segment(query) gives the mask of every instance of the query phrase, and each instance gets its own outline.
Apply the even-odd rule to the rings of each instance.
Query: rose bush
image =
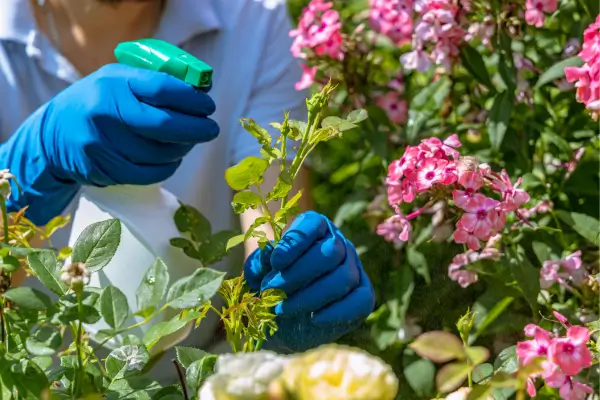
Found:
[[[507,398],[539,395],[545,398],[581,399],[598,390],[599,270],[599,156],[598,118],[600,106],[600,11],[597,3],[572,0],[471,1],[465,0],[352,0],[341,2],[317,0],[289,0],[289,8],[297,27],[289,33],[294,41],[290,52],[302,63],[304,73],[296,88],[319,88],[330,79],[339,85],[330,105],[333,113],[364,106],[370,117],[361,128],[345,132],[344,140],[326,143],[313,156],[313,195],[321,212],[327,213],[355,244],[376,288],[379,306],[360,330],[344,338],[341,342],[364,348],[388,362],[400,379],[399,398],[418,399],[448,393],[447,398]],[[451,351],[421,336],[446,330],[461,335],[454,341],[456,357],[440,360],[422,349],[422,343],[438,352]],[[485,359],[472,359],[462,353],[469,345],[488,349]]]

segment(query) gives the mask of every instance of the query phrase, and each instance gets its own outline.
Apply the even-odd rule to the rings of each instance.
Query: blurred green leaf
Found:
[[[471,370],[471,367],[466,363],[452,363],[443,366],[439,371],[436,377],[436,383],[439,391],[443,393],[451,392],[457,389],[467,378],[468,374]]]
[[[490,111],[488,123],[488,133],[491,146],[494,151],[498,151],[504,140],[505,136],[511,116],[514,99],[514,96],[507,90],[496,95],[493,105]]]
[[[446,362],[455,359],[462,359],[466,356],[463,344],[456,336],[450,333],[442,331],[431,331],[420,335],[408,346],[414,351],[422,357],[424,357],[438,363]]]
[[[588,215],[575,212],[570,212],[562,210],[557,210],[556,212],[558,216],[564,223],[568,225],[580,235],[592,243],[598,246],[600,231],[600,221]]]
[[[227,182],[232,189],[237,191],[244,190],[253,185],[259,184],[262,180],[262,176],[269,166],[268,162],[258,157],[251,156],[244,159],[236,165],[227,169],[225,173],[225,178]]]
[[[481,83],[490,89],[490,90],[495,91],[495,88],[491,80],[486,67],[483,59],[480,53],[475,49],[471,46],[467,44],[463,44],[461,51],[461,55],[462,65]]]
[[[546,70],[539,78],[535,85],[536,88],[546,84],[555,80],[563,78],[565,75],[564,71],[566,67],[581,67],[583,64],[583,60],[576,56],[559,61],[551,67]]]

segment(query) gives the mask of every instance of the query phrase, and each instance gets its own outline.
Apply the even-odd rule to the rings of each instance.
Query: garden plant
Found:
[[[297,90],[311,89],[305,121],[290,120],[284,109],[282,119],[264,128],[246,117],[239,122],[262,146],[260,157],[249,157],[227,170],[224,178],[235,193],[231,204],[236,214],[256,207],[263,212],[247,232],[213,232],[206,217],[183,203],[173,218],[181,234],[170,243],[199,262],[194,274],[171,283],[167,265],[157,258],[141,282],[133,305],[116,286],[90,287],[87,278],[108,264],[120,244],[121,222],[113,219],[90,225],[71,248],[53,249],[50,236],[69,221],[57,216],[43,230],[24,218],[24,211],[7,214],[5,201],[11,196],[11,171],[0,172],[0,204],[3,218],[0,247],[0,399],[138,399],[263,400],[524,399],[529,397],[577,400],[591,398],[600,390],[599,221],[600,12],[598,4],[582,0],[352,0],[336,2],[289,0],[290,13],[295,23],[291,51],[305,70]],[[263,348],[278,328],[272,308],[285,298],[285,293],[274,290],[252,293],[242,274],[229,279],[209,266],[224,257],[230,249],[252,238],[263,248],[279,241],[303,193],[290,193],[300,166],[310,157],[313,171],[312,195],[320,211],[330,216],[356,246],[377,294],[377,307],[361,327],[340,340],[299,354],[279,354]],[[181,382],[164,388],[147,375],[156,357],[152,348],[162,339],[191,323],[199,330],[207,313],[217,313],[223,322],[232,353],[217,356],[196,348],[178,347],[174,365]],[[30,287],[10,285],[13,276],[20,268],[37,277],[58,300]],[[158,323],[139,338],[127,332],[169,309],[179,311],[171,320]],[[85,327],[102,319],[112,328],[90,340]],[[104,359],[98,356],[98,348],[119,334],[124,340]],[[279,178],[274,188],[263,188],[263,176],[269,167],[279,168]],[[132,326],[123,325],[132,313],[144,320]],[[33,248],[38,239],[48,242],[44,248]],[[272,239],[261,229],[266,225],[275,234]],[[220,296],[224,306],[214,306],[214,296]],[[273,214],[269,204],[277,203],[280,210]],[[290,143],[296,153],[288,163]],[[66,331],[72,335],[72,344],[64,340]]]

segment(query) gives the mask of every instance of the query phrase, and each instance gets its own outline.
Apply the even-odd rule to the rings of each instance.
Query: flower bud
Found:
[[[8,169],[2,169],[4,170],[0,170],[0,196],[7,200],[9,199],[12,192],[11,185],[9,181],[11,179],[15,179],[14,175],[10,173]]]
[[[90,275],[86,268],[84,263],[76,262],[77,263],[72,263],[63,268],[60,278],[65,284],[75,291],[80,290],[83,286],[83,285],[88,283]]]

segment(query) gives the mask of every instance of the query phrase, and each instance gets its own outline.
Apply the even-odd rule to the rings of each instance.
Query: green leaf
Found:
[[[0,269],[5,272],[8,273],[12,273],[18,270],[21,266],[19,261],[16,257],[9,255],[5,255],[7,256],[0,257]]]
[[[404,367],[403,374],[411,388],[415,391],[419,398],[428,398],[428,395],[433,392],[434,386],[434,380],[436,369],[434,364],[429,359],[419,359]]]
[[[358,109],[350,112],[347,117],[346,120],[351,123],[356,124],[365,120],[368,118],[368,114],[367,110],[363,109]]]
[[[32,400],[38,400],[45,397],[43,394],[48,391],[49,383],[45,373],[43,372],[35,362],[27,359],[21,359],[19,362],[11,366],[11,374],[17,390],[19,399]]]
[[[537,88],[555,80],[563,78],[565,75],[564,71],[566,67],[581,67],[583,64],[583,60],[576,56],[568,58],[558,62],[551,67],[546,70],[539,78],[534,87]]]
[[[487,124],[490,143],[493,150],[498,151],[504,139],[508,127],[512,112],[514,97],[510,92],[504,91],[496,95],[489,115],[488,126]]]
[[[501,53],[498,67],[498,71],[509,92],[513,93],[516,88],[516,72],[513,66],[507,60],[506,56]],[[512,57],[512,53],[508,53],[508,57]]]
[[[272,137],[268,131],[256,123],[253,119],[249,118],[241,118],[240,121],[244,129],[254,136],[258,140],[261,145],[266,146],[270,148],[272,140]]]
[[[129,314],[129,305],[126,297],[116,286],[108,285],[102,292],[100,299],[100,307],[101,313],[108,325],[117,330],[126,320]]]
[[[132,376],[126,378],[113,380],[108,387],[107,395],[107,400],[153,400],[149,393],[158,392],[161,388],[160,384],[145,376]]]
[[[480,336],[485,333],[486,329],[499,317],[514,300],[514,297],[505,297],[492,308],[479,323],[472,339],[473,341]]]
[[[149,349],[155,345],[161,339],[180,330],[193,320],[201,316],[201,313],[195,312],[188,312],[183,315],[177,315],[168,321],[164,321],[152,326],[149,330],[145,332],[142,339],[147,348]]]
[[[234,195],[232,203],[242,205],[243,210],[240,212],[236,210],[236,213],[240,213],[244,211],[248,208],[255,208],[261,204],[262,204],[262,200],[260,196],[254,192],[248,191],[242,191],[244,192],[239,192]]]
[[[118,348],[112,351],[108,356],[105,363],[106,370],[109,376],[113,380],[119,379],[134,375],[140,374],[150,358],[150,356],[146,348],[142,345],[126,345]]]
[[[12,302],[17,307],[24,310],[37,311],[44,311],[52,306],[52,301],[47,295],[35,289],[23,286],[11,288],[2,295]]]
[[[43,326],[38,328],[33,335],[27,338],[25,344],[27,351],[33,355],[40,356],[48,356],[53,355],[62,343],[62,338],[59,331],[49,326]]]
[[[257,157],[251,156],[244,159],[236,165],[227,169],[225,173],[225,178],[229,186],[234,190],[238,191],[246,189],[252,185],[256,185],[262,182],[262,178],[264,173],[269,166],[269,162]]]
[[[296,206],[298,202],[302,195],[303,190],[300,190],[286,203],[284,207],[280,208],[276,213],[274,217],[276,221],[280,221],[284,217],[288,215]]]
[[[68,307],[60,314],[56,317],[64,324],[67,324],[71,322],[80,320],[82,322],[88,324],[93,324],[99,321],[101,318],[100,314],[97,309],[91,306],[83,304],[85,305],[81,305],[81,311],[77,305]]]
[[[198,360],[194,361],[187,369],[186,374],[186,382],[190,388],[192,392],[197,392],[204,382],[209,376],[213,374],[215,365],[218,357],[215,355],[207,355]]]
[[[227,254],[227,244],[229,240],[237,235],[237,231],[227,230],[220,231],[211,236],[208,242],[204,244],[199,248],[198,253],[205,267],[222,259]]]
[[[168,291],[166,301],[171,307],[180,309],[197,307],[211,298],[216,294],[226,273],[207,268],[203,268],[195,271],[191,276],[182,278],[176,281]]]
[[[27,261],[30,268],[36,276],[44,285],[48,289],[59,295],[63,295],[66,293],[67,289],[66,285],[60,280],[60,266],[53,251],[44,250],[28,254],[27,257]]]
[[[529,304],[535,316],[539,308],[537,300],[540,289],[539,280],[539,269],[533,267],[526,256],[522,247],[518,245],[517,249],[512,248],[507,251],[509,255],[509,269],[514,280],[517,284],[525,299]]]
[[[180,203],[181,205],[175,213],[174,218],[175,225],[180,232],[185,233],[189,233],[194,241],[199,242],[205,241],[211,235],[211,225],[207,218],[198,210],[191,206]]]
[[[353,129],[359,126],[349,121],[344,120],[338,117],[332,116],[324,118],[321,124],[321,128],[327,128],[331,127],[341,132],[352,129]]]
[[[157,258],[146,272],[141,282],[136,291],[137,308],[145,317],[149,316],[161,303],[167,291],[169,282],[169,277],[168,268],[162,260],[161,258]]]
[[[471,361],[471,365],[478,365],[486,361],[489,357],[489,351],[487,348],[480,346],[476,346],[472,347],[466,347],[465,351],[469,360]]]
[[[499,371],[511,374],[515,373],[519,367],[516,352],[516,345],[514,345],[504,349],[499,353],[494,362],[494,367],[495,371]]]
[[[588,215],[575,212],[569,212],[561,210],[557,210],[556,212],[558,216],[564,223],[568,225],[580,235],[595,245],[599,244],[600,225],[600,221]]]
[[[191,347],[177,346],[175,347],[177,359],[182,366],[186,368],[195,361],[196,361],[210,354],[202,350],[197,348]]]
[[[65,216],[59,216],[52,218],[45,226],[45,235],[44,235],[46,238],[50,238],[56,231],[57,230],[67,225],[70,221],[70,217],[69,216],[63,217]]]
[[[226,246],[226,251],[228,251],[232,248],[244,242],[246,238],[245,239],[245,234],[239,234],[228,239]]]
[[[452,363],[443,366],[439,371],[436,377],[436,383],[439,391],[443,393],[451,392],[457,389],[467,378],[468,374],[471,370],[471,367],[466,363]]]
[[[184,238],[178,238],[171,238],[170,241],[171,246],[178,248],[183,249],[193,248],[194,247],[193,243],[189,240]]]
[[[464,359],[465,355],[463,344],[456,336],[450,333],[442,331],[431,331],[420,335],[408,346],[420,356],[431,360],[438,363],[446,362],[455,359]]]
[[[335,226],[340,227],[347,221],[353,218],[357,217],[366,209],[370,202],[363,200],[359,201],[353,201],[344,203],[338,210],[334,218],[334,222]]]
[[[484,384],[488,382],[491,378],[493,376],[494,370],[493,366],[488,363],[478,365],[473,371],[472,375],[474,383],[479,384]]]
[[[429,266],[426,258],[421,252],[417,251],[415,247],[411,246],[412,247],[408,247],[406,255],[407,255],[407,262],[417,273],[423,277],[427,285],[431,284],[431,280],[429,272]]]
[[[461,51],[461,58],[463,66],[481,83],[493,91],[495,90],[482,57],[478,51],[468,44],[463,44]]]
[[[292,188],[292,180],[290,174],[286,171],[282,171],[279,175],[275,186],[272,191],[267,194],[266,200],[269,201],[276,199],[281,199],[288,195],[288,194]]]
[[[73,247],[72,258],[72,262],[80,262],[84,263],[89,272],[95,272],[100,270],[109,263],[116,252],[120,242],[121,232],[121,222],[115,218],[103,221],[94,223],[85,228],[76,241]]]
[[[551,250],[549,246],[545,243],[543,242],[534,241],[533,240],[532,245],[533,250],[537,257],[540,264],[542,264],[546,261],[551,259]]]

